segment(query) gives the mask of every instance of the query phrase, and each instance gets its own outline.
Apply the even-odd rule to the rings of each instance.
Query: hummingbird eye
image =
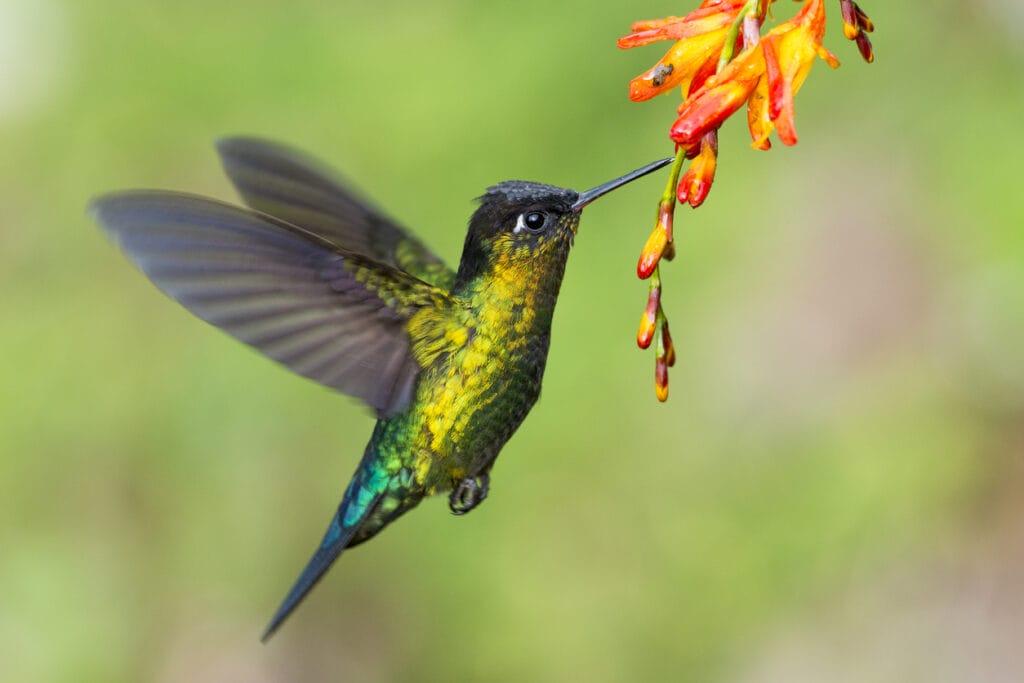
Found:
[[[520,232],[524,227],[532,232],[540,232],[545,226],[547,216],[541,212],[535,211],[521,214],[518,218],[515,232]]]

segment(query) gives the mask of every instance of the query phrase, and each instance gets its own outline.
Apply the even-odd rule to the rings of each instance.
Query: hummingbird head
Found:
[[[673,157],[654,162],[623,176],[581,193],[571,189],[527,181],[506,181],[490,187],[480,199],[480,205],[471,218],[457,278],[458,282],[465,283],[495,268],[540,271],[555,268],[560,276],[580,220],[582,209],[603,194],[673,162]]]

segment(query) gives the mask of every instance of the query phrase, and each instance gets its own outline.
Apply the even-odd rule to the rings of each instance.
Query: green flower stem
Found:
[[[748,0],[747,2],[732,24],[727,34],[726,38],[719,61],[717,65],[716,72],[720,72],[735,56],[735,47],[740,30],[746,17],[751,16],[757,16],[761,10],[761,0]]]
[[[686,157],[686,151],[684,148],[677,146],[676,156],[670,170],[670,175],[667,184],[660,201],[662,207],[675,205],[676,190],[683,163]]]

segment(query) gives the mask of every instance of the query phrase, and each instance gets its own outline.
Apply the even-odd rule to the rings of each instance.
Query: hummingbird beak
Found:
[[[579,194],[577,200],[572,206],[573,210],[579,212],[586,206],[603,195],[621,186],[659,169],[673,162],[675,157],[669,157],[651,163],[618,178],[607,182]]]

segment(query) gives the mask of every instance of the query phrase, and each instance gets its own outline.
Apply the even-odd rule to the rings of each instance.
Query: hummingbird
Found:
[[[264,631],[264,642],[281,626],[344,550],[363,543],[428,496],[448,493],[450,511],[461,516],[487,498],[494,460],[538,400],[549,347],[553,312],[583,208],[601,196],[674,161],[661,159],[584,192],[528,181],[505,181],[488,188],[471,217],[458,270],[452,270],[419,239],[384,214],[321,161],[281,144],[250,137],[230,137],[216,142],[222,166],[247,208],[195,195],[161,190],[132,190],[102,195],[89,205],[93,217],[130,259],[159,289],[197,316],[302,376],[367,403],[378,419],[360,462],[317,549]]]

